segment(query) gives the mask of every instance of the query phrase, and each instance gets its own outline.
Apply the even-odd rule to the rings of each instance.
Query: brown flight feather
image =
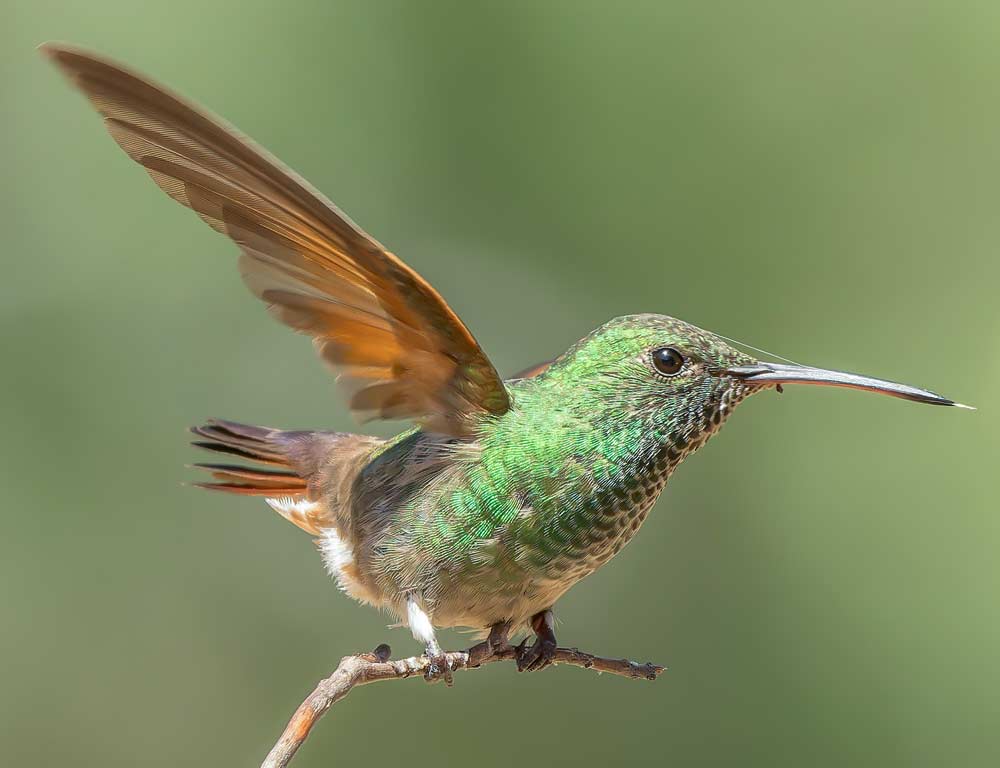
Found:
[[[104,118],[109,133],[170,197],[195,211],[209,225],[241,246],[240,270],[248,286],[280,321],[314,337],[319,353],[352,389],[351,408],[363,418],[411,418],[430,430],[459,435],[471,434],[475,415],[502,414],[510,408],[508,393],[495,369],[462,321],[427,282],[353,223],[311,185],[233,129],[166,90],[116,63],[71,47],[47,43],[41,50],[81,89]]]

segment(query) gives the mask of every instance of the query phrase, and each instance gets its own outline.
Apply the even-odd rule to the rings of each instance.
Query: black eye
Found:
[[[665,375],[672,375],[678,373],[684,365],[684,358],[675,348],[665,347],[653,351],[652,356],[652,361],[654,366],[657,371]]]

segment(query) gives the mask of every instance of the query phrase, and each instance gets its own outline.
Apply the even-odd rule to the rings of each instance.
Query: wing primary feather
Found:
[[[228,236],[241,248],[240,271],[249,289],[266,303],[271,314],[294,329],[313,336],[321,357],[333,366],[351,394],[352,407],[360,417],[405,418],[417,420],[426,429],[459,436],[475,436],[482,419],[501,415],[510,408],[509,394],[501,378],[471,333],[440,295],[424,279],[356,225],[304,179],[228,124],[206,113],[169,90],[108,59],[68,45],[45,44],[40,49],[91,101],[112,137],[171,198],[194,211],[212,228]],[[233,452],[240,450],[245,434],[225,440]],[[212,443],[211,427],[200,434]]]

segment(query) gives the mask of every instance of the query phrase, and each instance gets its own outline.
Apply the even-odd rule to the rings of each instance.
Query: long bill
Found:
[[[912,401],[934,405],[951,406],[973,410],[975,408],[951,400],[933,392],[908,385],[847,372],[786,364],[760,362],[752,365],[732,367],[726,370],[727,374],[742,379],[748,383],[761,385],[806,384],[842,387],[884,394]]]

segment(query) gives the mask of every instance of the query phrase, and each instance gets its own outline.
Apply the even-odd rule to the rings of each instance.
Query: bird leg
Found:
[[[555,656],[557,644],[554,632],[554,618],[551,609],[547,609],[534,615],[529,622],[536,637],[535,642],[530,646],[526,646],[527,638],[514,648],[518,671],[535,671],[543,669],[551,664]]]
[[[484,642],[486,654],[491,656],[508,648],[509,644],[508,637],[511,626],[510,621],[498,623],[492,626],[489,634]]]
[[[489,636],[484,640],[468,649],[470,667],[475,667],[510,649],[508,637],[511,626],[510,622],[501,622],[491,626]]]
[[[449,688],[453,683],[453,671],[447,656],[442,650],[437,641],[431,619],[411,595],[407,600],[407,613],[409,625],[414,638],[425,644],[425,655],[429,663],[424,675],[425,680],[432,683],[442,679]]]
[[[424,678],[428,683],[433,683],[443,679],[447,687],[453,686],[453,670],[447,656],[441,649],[435,639],[427,644],[425,651],[425,655],[428,659],[430,663],[425,672]]]

